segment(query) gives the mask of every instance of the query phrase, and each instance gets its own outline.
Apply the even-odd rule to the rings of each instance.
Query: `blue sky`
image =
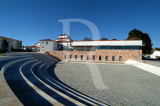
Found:
[[[98,28],[100,32],[100,37],[105,37],[109,39],[118,39],[122,40],[127,38],[129,31],[135,28],[141,30],[141,31],[149,34],[152,40],[153,47],[160,47],[160,0],[0,0],[0,36],[10,37],[14,39],[23,40],[23,45],[28,46],[32,45],[38,42],[42,39],[57,39],[59,35],[63,33],[62,24],[57,20],[64,19],[75,18],[88,20],[94,23]],[[71,30],[70,35],[73,40],[82,40],[86,36],[91,38],[92,36],[90,31],[88,27],[83,24],[79,23],[71,23]]]

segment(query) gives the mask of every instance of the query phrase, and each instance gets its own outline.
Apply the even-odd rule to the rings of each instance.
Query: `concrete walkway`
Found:
[[[160,76],[160,67],[159,67],[152,65],[140,62],[132,60],[129,60],[124,63],[131,65],[132,65],[138,68],[146,71],[156,75]]]
[[[7,83],[4,77],[4,72],[7,67],[8,69],[8,67],[18,61],[14,61],[13,63],[13,61],[9,63],[5,66],[4,66],[0,72],[0,106],[15,106],[13,105],[20,106],[24,106],[22,104],[15,95],[10,88]]]
[[[0,93],[0,105],[3,106],[16,106],[14,105],[18,106],[22,106],[22,104],[21,103],[11,90],[7,84],[7,82],[5,80],[2,72],[0,72],[0,87],[1,85],[0,89],[1,87],[0,91],[1,95]]]

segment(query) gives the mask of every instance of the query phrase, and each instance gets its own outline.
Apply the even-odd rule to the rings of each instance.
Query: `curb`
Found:
[[[0,73],[0,85],[4,87],[2,88],[1,88],[0,92],[1,96],[0,97],[0,101],[3,101],[1,102],[0,103],[0,105],[6,105],[4,106],[8,105],[6,106],[10,105],[23,106],[23,105],[15,95],[10,88],[7,83],[5,79],[4,74],[7,68],[8,68],[12,65],[18,62],[20,62],[26,60],[35,59],[32,57],[28,58],[24,58],[12,61],[8,63],[4,66],[3,67]],[[4,93],[4,91],[8,92],[9,93]]]

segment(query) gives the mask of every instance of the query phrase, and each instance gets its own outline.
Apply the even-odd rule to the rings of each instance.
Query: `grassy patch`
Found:
[[[0,55],[1,56],[3,56],[1,52]]]

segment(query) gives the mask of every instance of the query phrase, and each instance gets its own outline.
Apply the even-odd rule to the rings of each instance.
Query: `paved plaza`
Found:
[[[159,67],[160,67],[160,60],[144,60],[144,63],[152,65]]]
[[[126,105],[124,106],[133,105],[149,106],[153,105],[158,106],[160,105],[160,77],[151,73],[145,71],[137,68],[133,66],[124,64],[109,64],[111,63],[106,64],[102,64],[82,63],[71,63],[62,62],[58,63],[55,69],[55,72],[58,78],[68,85],[81,92],[94,98],[107,103],[113,106],[118,105]],[[96,89],[95,85],[94,85],[92,77],[89,69],[88,66],[92,66],[93,65],[97,65],[101,74],[103,81],[106,86],[108,86],[108,89],[102,90]]]

